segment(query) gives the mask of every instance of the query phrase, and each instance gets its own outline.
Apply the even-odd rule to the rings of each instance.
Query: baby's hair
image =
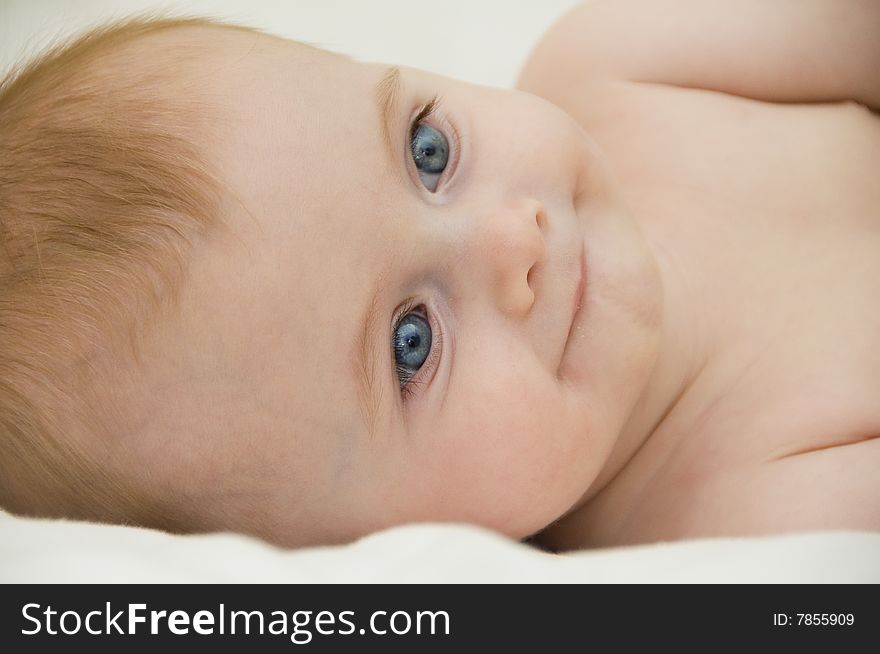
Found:
[[[107,24],[52,47],[31,62],[14,66],[0,82],[0,506],[12,512],[165,525],[162,506],[120,479],[97,455],[86,452],[84,434],[108,453],[124,445],[115,430],[114,410],[101,391],[114,382],[124,356],[137,361],[136,339],[156,316],[174,306],[191,246],[221,222],[222,186],[197,145],[213,129],[208,104],[199,100],[197,75],[187,75],[187,57],[199,55],[194,47],[139,49],[140,39],[177,27],[217,27],[257,31],[210,19],[141,15]]]

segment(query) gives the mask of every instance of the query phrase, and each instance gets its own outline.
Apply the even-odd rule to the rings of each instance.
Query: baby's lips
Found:
[[[562,355],[558,368],[557,375],[562,376],[563,367],[570,355],[570,351],[574,341],[583,339],[583,328],[581,324],[582,314],[581,310],[584,304],[584,298],[586,290],[586,273],[585,244],[581,242],[580,256],[578,257],[576,282],[571,302],[571,316],[566,337],[564,342]]]

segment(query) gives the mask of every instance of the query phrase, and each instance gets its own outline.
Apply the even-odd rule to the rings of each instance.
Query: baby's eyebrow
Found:
[[[361,412],[367,427],[368,434],[371,440],[375,433],[377,417],[381,408],[383,384],[381,378],[382,373],[381,366],[383,361],[389,361],[386,357],[381,356],[381,352],[377,352],[377,344],[381,343],[382,332],[380,318],[381,303],[380,296],[385,277],[385,273],[381,274],[367,304],[361,325],[356,364],[360,384],[358,388]],[[388,346],[390,352],[390,342]]]
[[[383,135],[390,163],[394,166],[394,155],[391,135],[393,131],[392,125],[396,112],[401,86],[401,77],[399,68],[391,66],[387,68],[375,87],[375,93],[382,120]]]

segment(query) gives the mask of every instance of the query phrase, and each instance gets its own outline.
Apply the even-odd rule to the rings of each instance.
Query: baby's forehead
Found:
[[[345,86],[344,80],[360,67],[357,62],[344,55],[323,50],[307,44],[250,29],[209,26],[180,28],[158,36],[149,49],[142,49],[142,56],[148,60],[154,53],[165,52],[167,63],[162,66],[185,84],[174,84],[175,94],[188,93],[191,89],[201,93],[201,99],[209,104],[209,108],[231,108],[237,113],[259,114],[270,104],[286,96],[296,96],[300,108],[314,109],[330,87],[335,86],[339,90]]]
[[[214,78],[222,79],[231,68],[255,63],[282,49],[292,58],[316,49],[250,28],[233,25],[195,22],[179,24],[144,33],[133,33],[116,40],[110,48],[106,49],[98,64],[98,70],[111,78],[124,82],[133,78],[161,80],[166,83],[179,79],[189,84],[201,82],[203,87]]]
[[[177,56],[191,54],[193,59],[207,62],[213,59],[228,59],[245,63],[251,60],[278,56],[295,61],[300,58],[309,59],[321,58],[326,60],[351,61],[347,56],[321,49],[305,43],[271,34],[254,28],[231,25],[188,25],[150,35],[150,41],[145,40],[144,45],[148,45],[153,53],[165,46],[174,50]]]
[[[197,50],[202,54],[214,48],[226,49],[245,44],[253,45],[262,41],[271,40],[285,41],[283,39],[267,34],[253,28],[232,25],[195,23],[178,25],[146,34],[130,41],[130,46],[147,48],[155,54],[163,47]]]

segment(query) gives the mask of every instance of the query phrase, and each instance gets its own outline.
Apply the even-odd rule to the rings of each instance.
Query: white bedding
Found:
[[[281,550],[254,539],[232,534],[177,536],[144,529],[55,520],[24,519],[0,512],[0,583],[88,582],[127,583],[249,582],[274,583],[398,582],[402,583],[443,582],[654,583],[880,583],[880,533],[846,532],[820,532],[768,537],[710,539],[588,551],[558,555],[546,554],[478,527],[450,524],[407,525],[374,534],[349,545],[292,550]]]

